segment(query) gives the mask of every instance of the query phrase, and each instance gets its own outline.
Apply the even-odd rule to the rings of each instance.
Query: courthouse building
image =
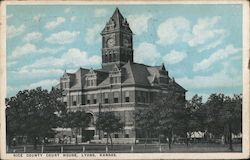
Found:
[[[63,89],[64,101],[70,111],[85,110],[92,119],[92,124],[87,128],[81,132],[82,141],[105,141],[106,135],[104,132],[96,130],[94,124],[99,113],[102,112],[111,111],[118,115],[125,124],[124,130],[118,133],[113,134],[114,142],[123,142],[130,143],[134,142],[137,134],[135,128],[134,113],[137,109],[145,107],[150,107],[154,101],[156,97],[163,96],[171,89],[174,87],[176,92],[182,95],[184,100],[186,90],[175,82],[174,78],[170,78],[168,72],[163,64],[156,66],[150,66],[134,62],[133,41],[133,34],[126,19],[120,13],[119,9],[116,9],[112,16],[106,24],[101,32],[102,40],[102,67],[99,69],[92,69],[80,68],[74,73],[67,73],[66,71],[60,79],[60,88]]]

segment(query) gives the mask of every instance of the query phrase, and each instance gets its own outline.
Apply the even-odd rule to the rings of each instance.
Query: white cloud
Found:
[[[70,12],[71,8],[67,8],[64,10],[64,14],[65,12],[66,14]]]
[[[219,71],[211,75],[203,76],[195,76],[192,78],[185,77],[177,79],[176,80],[180,85],[188,87],[185,89],[193,89],[210,88],[214,88],[223,87],[230,88],[235,87],[242,86],[242,76],[239,76],[241,71],[238,70],[231,65],[233,64],[228,63],[224,63],[223,66],[223,68]]]
[[[88,28],[86,33],[85,42],[88,44],[92,44],[98,42],[102,41],[101,40],[101,35],[100,37],[101,29],[102,31],[104,25],[100,24],[96,24],[94,27]]]
[[[71,22],[74,22],[76,20],[76,16],[72,16],[70,19]]]
[[[222,44],[224,39],[229,33],[227,30],[220,28],[216,27],[219,22],[221,18],[218,16],[214,16],[216,17],[210,17],[200,18],[196,21],[198,22],[192,26],[191,25],[190,21],[185,18],[181,17],[170,18],[168,19],[164,22],[160,24],[157,30],[158,39],[157,44],[168,45],[173,44],[177,42],[183,42],[187,43],[190,47],[196,47],[198,52],[202,52],[216,47],[221,44]]]
[[[139,14],[141,15],[137,14],[139,15],[129,15],[128,18],[127,18],[132,31],[136,34],[140,35],[141,34],[144,32],[147,32],[148,30],[148,22],[150,18],[151,20],[152,16],[151,14]]]
[[[226,58],[231,55],[238,53],[241,49],[240,48],[236,48],[232,45],[227,45],[224,49],[220,49],[215,52],[214,53],[210,55],[211,56],[207,58],[202,60],[201,62],[194,64],[193,69],[195,71],[205,70],[209,68],[210,66],[216,62]]]
[[[8,19],[9,19],[13,17],[13,14],[10,14],[5,17]]]
[[[9,68],[17,64],[17,61],[8,61],[7,65],[8,67]]]
[[[108,10],[104,9],[96,9],[94,12],[94,16],[97,17],[101,17],[105,16],[110,12]]]
[[[60,67],[68,65],[68,66],[73,67],[88,66],[95,65],[99,65],[101,62],[101,57],[99,56],[93,55],[95,56],[89,56],[87,52],[79,50],[80,49],[74,48],[72,48],[70,49],[60,57],[57,58],[53,57],[48,57],[37,60],[32,64],[30,65],[25,66],[21,69],[25,69],[38,68],[47,68],[48,66],[51,67]]]
[[[203,52],[203,51],[215,48],[221,44],[222,44],[224,39],[226,35],[225,33],[225,35],[221,35],[221,37],[216,40],[215,40],[210,43],[200,47],[196,50],[199,52]]]
[[[28,86],[29,89],[36,88],[36,87],[40,87],[40,86],[44,89],[51,89],[51,88],[59,83],[59,80],[57,79],[45,79],[47,80],[42,80],[31,84],[29,85]]]
[[[26,34],[24,38],[22,39],[27,42],[32,42],[41,40],[43,36],[42,33],[38,32],[32,32],[27,34]]]
[[[172,50],[172,51],[164,56],[163,59],[167,64],[175,64],[181,62],[185,57],[186,59],[187,55],[185,52],[181,52],[174,50]]]
[[[79,36],[80,32],[72,31],[74,32],[64,31],[60,31],[62,32],[54,33],[44,40],[47,41],[48,43],[55,44],[66,44],[74,42],[75,39]]]
[[[170,18],[168,19],[164,22],[160,24],[157,30],[157,33],[159,40],[156,42],[163,45],[166,44],[172,44],[176,42],[178,40],[182,40],[186,33],[186,32],[190,30],[190,23],[186,18],[182,17],[176,17],[174,18]]]
[[[20,57],[28,54],[41,53],[55,53],[60,51],[64,49],[62,47],[58,48],[40,48],[40,49],[35,46],[36,45],[29,43],[27,43],[22,46],[20,46],[16,47],[12,53],[11,57],[9,58],[16,59]]]
[[[24,24],[20,25],[19,27],[15,27],[14,25],[7,26],[7,38],[12,38],[17,36],[21,34],[25,31],[26,27]]]
[[[221,18],[217,16],[213,17],[209,17],[203,18],[198,19],[198,23],[193,26],[191,34],[186,35],[185,39],[188,43],[189,45],[193,47],[204,44],[205,43],[212,39],[217,38],[226,34],[226,31],[222,29],[219,29],[215,28],[216,24],[218,23]]]
[[[157,50],[156,46],[153,44],[145,42],[142,42],[135,50],[135,54],[134,52],[135,57],[135,61],[141,63],[145,63],[150,65],[154,65],[159,58],[160,58],[160,54]]]
[[[35,15],[33,18],[33,20],[37,23],[41,21],[41,18],[45,15],[43,14],[37,14],[39,15]]]
[[[202,97],[202,102],[205,103],[210,95],[211,93],[198,92],[194,92],[188,91],[186,94],[186,98],[187,100],[191,100],[193,97],[193,96],[197,94],[197,95]]]
[[[65,22],[65,18],[61,17],[56,17],[58,18],[54,21],[48,22],[45,26],[45,28],[49,29],[53,29],[62,24]]]
[[[63,74],[64,70],[60,69],[41,69],[29,68],[21,67],[23,68],[16,70],[18,71],[11,71],[11,73],[17,76],[25,78],[28,76],[32,75],[32,78],[37,77],[41,78],[41,77],[45,78],[43,77],[50,77],[51,75],[55,76],[57,75],[59,76]]]

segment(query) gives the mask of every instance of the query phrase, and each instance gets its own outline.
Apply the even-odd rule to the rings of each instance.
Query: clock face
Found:
[[[113,47],[115,44],[115,40],[112,38],[111,38],[107,40],[107,46],[109,47]]]
[[[126,39],[124,39],[123,43],[125,47],[129,47],[129,41]]]

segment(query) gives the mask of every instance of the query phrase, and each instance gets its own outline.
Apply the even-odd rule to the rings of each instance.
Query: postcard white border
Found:
[[[249,38],[249,2],[246,0],[239,1],[239,0],[230,1],[226,0],[213,0],[208,1],[202,0],[196,1],[172,0],[168,1],[164,0],[160,1],[150,1],[146,0],[142,1],[81,1],[55,1],[51,0],[43,1],[33,1],[29,0],[25,1],[16,1],[8,0],[1,3],[1,9],[0,16],[1,20],[0,31],[1,42],[0,47],[0,85],[1,83],[0,92],[0,96],[1,112],[0,116],[1,120],[0,122],[1,126],[0,138],[0,159],[35,159],[32,157],[26,158],[28,157],[17,158],[12,155],[14,154],[6,154],[6,145],[5,132],[5,109],[6,85],[6,19],[6,5],[36,5],[40,4],[57,5],[86,5],[101,4],[105,5],[116,4],[133,4],[137,5],[142,4],[150,4],[148,5],[157,4],[242,4],[243,8],[243,49],[243,116],[243,136],[242,153],[141,153],[116,153],[117,157],[98,157],[89,157],[83,159],[236,159],[247,158],[249,157],[249,127],[250,123],[249,114],[249,82],[250,84],[249,77],[249,47],[250,43]],[[84,158],[80,156],[81,157],[64,158],[61,153],[56,159],[82,159]],[[44,156],[36,159],[55,159],[54,157],[47,158]]]

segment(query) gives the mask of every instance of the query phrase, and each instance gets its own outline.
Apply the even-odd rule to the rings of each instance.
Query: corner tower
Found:
[[[118,8],[116,8],[116,9],[109,21],[107,22],[105,27],[101,33],[102,37],[102,67],[104,67],[115,64],[120,67],[129,61],[133,62],[133,34],[126,19],[121,14]]]

